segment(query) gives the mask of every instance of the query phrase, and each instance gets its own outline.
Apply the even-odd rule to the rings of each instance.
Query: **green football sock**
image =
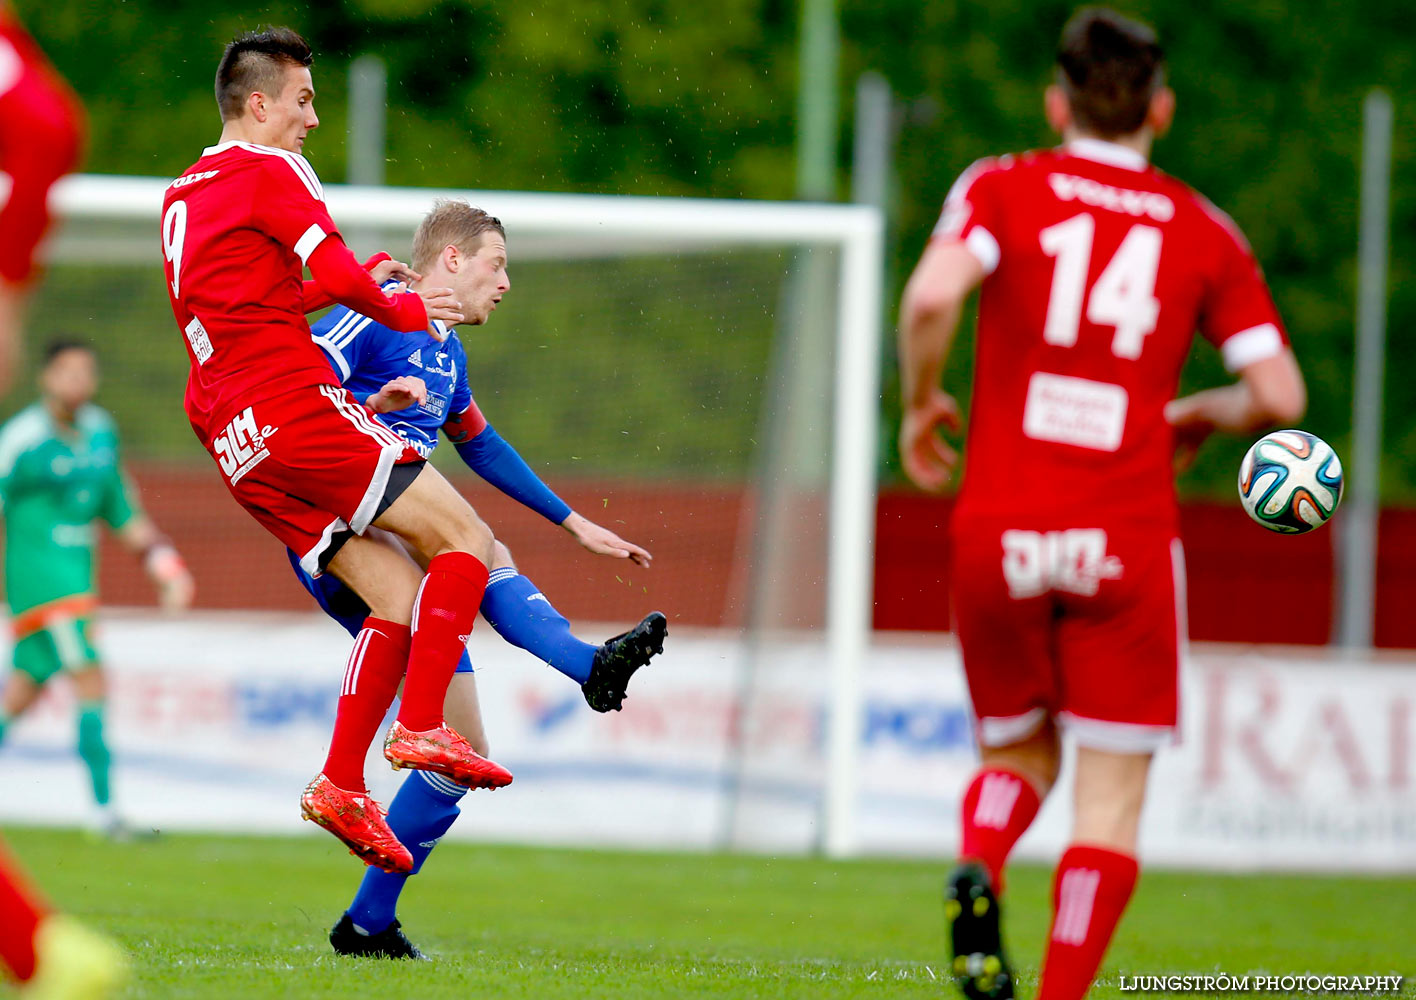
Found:
[[[10,717],[3,712],[0,712],[0,744],[3,744],[8,726],[10,722]]]
[[[95,799],[100,806],[107,805],[110,798],[110,778],[111,756],[103,735],[104,719],[104,703],[100,701],[84,701],[79,704],[78,719],[78,752],[90,771]]]

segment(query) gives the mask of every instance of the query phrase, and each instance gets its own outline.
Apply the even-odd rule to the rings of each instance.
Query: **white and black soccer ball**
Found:
[[[1341,464],[1333,449],[1323,440],[1305,431],[1288,429],[1269,433],[1253,444],[1243,458],[1239,471],[1238,486],[1241,503],[1251,518],[1264,527],[1277,532],[1295,534],[1308,532],[1326,523],[1338,507],[1342,497],[1344,480]]]

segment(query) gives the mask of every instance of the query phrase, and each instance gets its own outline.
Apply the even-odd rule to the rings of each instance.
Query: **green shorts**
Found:
[[[45,627],[17,641],[13,651],[13,663],[15,668],[31,677],[37,684],[42,685],[59,672],[65,670],[77,670],[99,665],[99,656],[92,640],[92,625],[90,619],[56,617]]]

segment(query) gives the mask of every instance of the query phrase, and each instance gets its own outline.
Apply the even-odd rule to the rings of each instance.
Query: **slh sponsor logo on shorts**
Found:
[[[258,429],[252,409],[248,407],[228,423],[224,431],[213,440],[212,450],[223,472],[233,486],[253,468],[270,455],[265,441],[279,430],[269,426]]]
[[[1002,569],[1012,599],[1024,599],[1055,591],[1091,596],[1097,594],[1102,579],[1120,579],[1124,573],[1120,557],[1107,554],[1108,539],[1104,529],[1070,529],[1059,531],[1041,532],[1015,529],[1003,532],[1001,539],[1003,551]]]

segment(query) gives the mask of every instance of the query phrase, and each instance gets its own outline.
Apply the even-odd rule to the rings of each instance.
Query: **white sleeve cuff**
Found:
[[[307,263],[309,257],[325,238],[328,234],[317,224],[312,224],[305,232],[296,243],[293,249],[296,254],[301,260],[302,264]]]
[[[978,260],[986,275],[991,275],[999,265],[1001,257],[1001,249],[995,237],[985,228],[981,226],[975,226],[964,240],[964,244]]]
[[[1279,354],[1283,349],[1283,339],[1276,326],[1269,322],[1233,334],[1222,342],[1220,350],[1226,369],[1231,373],[1237,373],[1249,365]]]
[[[316,336],[311,338],[314,343],[322,348],[329,359],[333,362],[341,377],[341,382],[347,381],[351,375],[351,369],[349,364],[338,347],[325,337]]]

